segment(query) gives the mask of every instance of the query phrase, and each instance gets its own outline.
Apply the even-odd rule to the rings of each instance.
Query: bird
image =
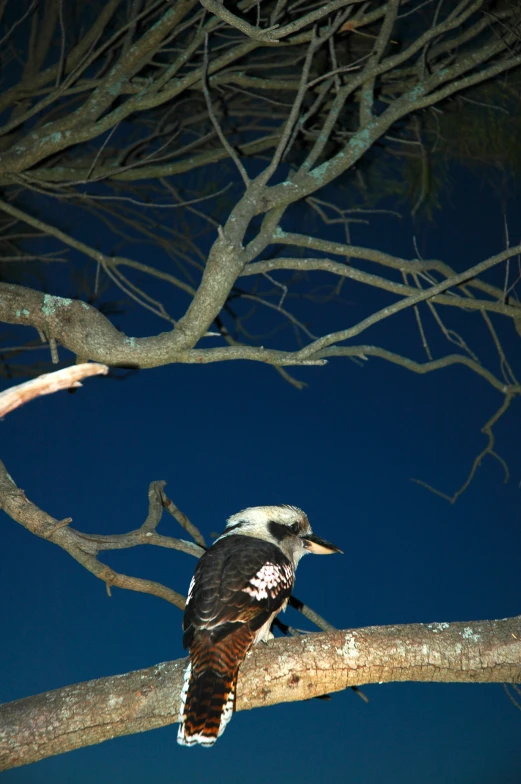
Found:
[[[222,734],[234,712],[237,679],[240,666],[253,645],[272,638],[271,625],[278,613],[286,608],[295,580],[295,572],[302,556],[308,553],[322,554],[341,553],[340,548],[313,534],[307,515],[295,505],[249,507],[229,517],[224,531],[199,560],[190,584],[183,619],[183,647],[189,649],[189,661],[184,675],[179,716],[178,744],[190,747],[198,744],[209,749]]]

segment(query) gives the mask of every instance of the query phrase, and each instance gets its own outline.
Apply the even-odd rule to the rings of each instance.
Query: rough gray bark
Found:
[[[509,619],[477,622],[416,624],[400,626],[373,627],[308,635],[302,638],[283,639],[255,647],[241,668],[238,687],[237,711],[307,699],[326,693],[341,691],[353,685],[399,681],[496,683],[521,681],[521,616]],[[153,729],[176,721],[183,674],[186,658],[130,673],[81,683],[0,706],[0,771],[121,736]]]

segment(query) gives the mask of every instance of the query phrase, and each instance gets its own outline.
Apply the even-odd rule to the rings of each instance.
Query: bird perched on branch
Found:
[[[243,510],[229,518],[224,532],[200,559],[190,585],[183,621],[183,646],[189,649],[190,659],[185,675],[179,719],[178,743],[188,746],[199,744],[209,748],[223,732],[234,710],[236,686],[239,668],[253,644],[271,638],[270,627],[277,614],[285,609],[293,588],[296,568],[302,556],[309,552],[317,554],[329,554],[342,551],[333,544],[314,535],[305,513],[296,506],[283,505],[253,507]]]

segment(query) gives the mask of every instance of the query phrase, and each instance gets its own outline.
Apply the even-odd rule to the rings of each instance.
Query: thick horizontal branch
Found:
[[[326,335],[294,353],[246,346],[237,346],[212,349],[192,349],[196,334],[204,334],[211,321],[210,311],[217,312],[224,296],[243,269],[238,249],[229,245],[222,235],[214,244],[205,273],[205,279],[187,312],[174,331],[147,338],[129,337],[118,331],[102,313],[84,302],[56,297],[25,287],[0,283],[0,320],[13,324],[34,326],[50,338],[54,338],[78,356],[114,366],[153,367],[175,362],[200,364],[235,359],[249,359],[277,365],[302,364],[320,362],[323,350],[335,343],[348,340],[360,334],[374,324],[418,303],[436,298],[452,288],[465,284],[482,273],[521,252],[521,245],[509,248],[459,274],[450,277],[384,308],[345,330]],[[516,310],[504,305],[504,315],[512,315]],[[214,268],[219,261],[221,265],[216,273]],[[466,299],[461,302],[466,308]]]
[[[494,683],[521,681],[521,617],[495,621],[419,624],[366,628],[309,635],[256,646],[241,668],[238,687],[237,711],[306,699],[358,685],[400,681]],[[186,659],[182,659],[127,674],[89,681],[13,702],[0,707],[0,771],[117,737],[156,728],[176,721]]]
[[[129,337],[115,328],[109,320],[99,311],[85,302],[53,296],[27,287],[0,283],[0,320],[12,324],[32,326],[44,333],[47,338],[52,338],[84,360],[91,359],[111,366],[138,367],[154,367],[176,361],[177,353],[173,345],[173,331],[146,338]]]
[[[421,363],[378,346],[368,345],[332,346],[324,344],[303,357],[301,351],[294,352],[244,345],[236,345],[205,349],[177,350],[172,347],[169,333],[147,338],[131,338],[118,331],[102,313],[86,303],[54,297],[20,286],[0,284],[0,321],[36,326],[50,337],[55,337],[67,348],[78,354],[113,366],[152,367],[170,363],[196,364],[200,365],[226,361],[254,361],[279,367],[298,366],[318,366],[326,364],[328,357],[361,357],[376,356],[422,374],[442,369],[454,364],[462,364],[482,377],[501,393],[521,394],[517,385],[508,385],[476,361],[463,354],[451,354],[432,361]],[[390,316],[396,311],[428,297],[437,286],[423,291],[425,296],[409,297],[365,320],[365,326],[375,316]],[[444,282],[445,287],[466,281],[464,274]],[[352,327],[351,336],[356,334],[357,327]]]

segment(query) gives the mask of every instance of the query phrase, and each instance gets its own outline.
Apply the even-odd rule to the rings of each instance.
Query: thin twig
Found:
[[[195,542],[203,548],[206,549],[206,543],[204,537],[200,531],[189,519],[186,514],[179,509],[162,490],[161,497],[162,505],[182,527],[185,530],[191,535]]]
[[[218,121],[213,109],[208,84],[208,68],[209,64],[208,49],[208,35],[205,35],[202,83],[202,88],[206,103],[208,113],[211,121],[222,144],[235,164],[247,189],[251,182],[247,173],[235,150],[228,141]]]
[[[411,481],[422,486],[453,504],[454,504],[470,485],[474,477],[484,458],[487,454],[493,457],[499,462],[503,469],[505,477],[504,482],[508,482],[509,476],[509,472],[508,467],[504,460],[494,451],[495,438],[493,428],[500,418],[505,414],[509,407],[512,400],[512,394],[506,394],[503,403],[483,427],[481,432],[487,436],[488,442],[482,451],[475,458],[466,480],[452,496],[442,492],[425,482],[415,478],[411,478]]]

